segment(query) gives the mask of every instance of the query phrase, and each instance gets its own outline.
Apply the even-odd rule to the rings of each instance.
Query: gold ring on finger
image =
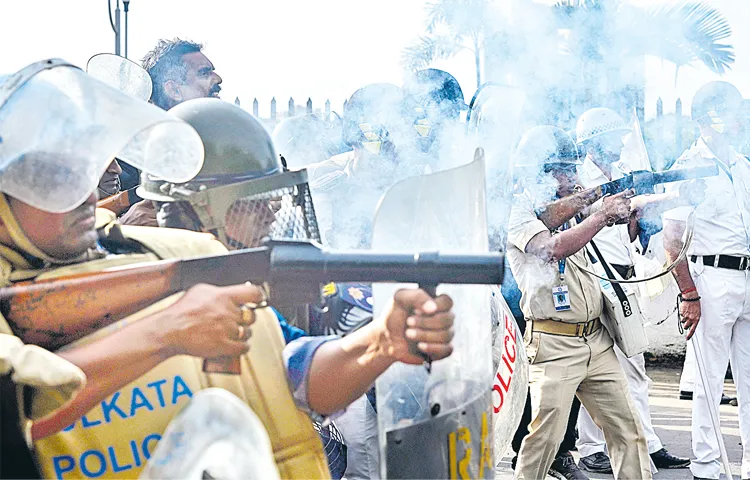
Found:
[[[254,321],[254,310],[261,308],[266,308],[268,305],[265,299],[258,303],[248,302],[240,306],[242,313],[243,323],[249,324]]]
[[[254,310],[246,304],[242,304],[240,308],[242,315],[242,324],[250,324],[254,322],[255,316]]]

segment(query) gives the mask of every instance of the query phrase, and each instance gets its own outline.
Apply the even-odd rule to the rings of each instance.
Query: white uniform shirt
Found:
[[[695,219],[693,240],[688,255],[750,255],[750,160],[732,150],[732,160],[729,166],[718,160],[701,138],[674,163],[673,169],[719,164],[719,175],[705,178],[707,187],[705,201],[695,208]],[[673,220],[686,221],[692,207],[681,207],[665,213],[664,218]],[[678,191],[679,183],[666,184],[666,191]],[[724,167],[730,171],[731,177],[725,172]]]
[[[631,242],[627,224],[604,227],[593,239],[606,261],[610,264],[624,265],[628,266],[633,265],[633,253],[631,249]],[[596,164],[587,156],[583,164],[578,166],[579,184],[587,189],[602,185],[610,181]],[[614,162],[611,167],[612,180],[617,180],[630,173],[630,169],[622,162]],[[594,204],[594,209],[601,209],[602,199]]]

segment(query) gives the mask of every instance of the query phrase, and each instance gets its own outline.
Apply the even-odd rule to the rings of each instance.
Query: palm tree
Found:
[[[489,17],[491,11],[490,6],[491,0],[438,0],[427,3],[426,8],[426,34],[419,37],[417,41],[403,50],[403,63],[408,69],[415,71],[427,67],[433,60],[448,58],[463,50],[470,50],[474,56],[477,86],[481,86],[481,62],[485,37],[492,27]]]
[[[679,68],[698,61],[717,74],[724,74],[735,60],[732,46],[721,42],[731,36],[731,29],[727,21],[718,10],[703,2],[674,2],[646,8],[638,8],[621,1],[583,0],[560,0],[553,6],[554,14],[561,28],[569,29],[573,34],[569,39],[568,45],[571,53],[585,63],[606,63],[608,59],[649,55],[662,58],[675,64]]]
[[[643,81],[629,77],[643,73],[642,62],[645,55],[658,57],[677,65],[675,83],[681,66],[699,63],[717,74],[724,74],[734,62],[733,46],[724,43],[731,34],[729,23],[718,10],[701,1],[683,1],[644,8],[634,6],[622,0],[560,0],[551,7],[528,0],[503,0],[503,5],[512,7],[515,13],[510,16],[495,15],[499,3],[492,0],[434,0],[427,5],[427,33],[403,51],[403,64],[413,70],[427,67],[434,60],[449,57],[465,49],[473,51],[478,85],[482,64],[488,81],[503,81],[510,77],[513,83],[537,94],[540,111],[545,108],[574,110],[573,105],[607,104],[607,98],[642,95]],[[566,119],[548,118],[557,121]]]

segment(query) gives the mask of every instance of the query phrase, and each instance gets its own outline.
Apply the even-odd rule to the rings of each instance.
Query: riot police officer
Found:
[[[691,462],[691,471],[696,478],[717,478],[720,472],[720,452],[706,402],[712,402],[718,407],[721,401],[724,378],[730,357],[734,373],[746,371],[750,360],[746,347],[750,332],[750,315],[747,298],[750,288],[748,266],[750,259],[750,197],[746,187],[750,181],[750,161],[734,149],[741,129],[742,96],[735,86],[726,82],[709,82],[698,89],[693,98],[690,115],[698,125],[701,135],[697,142],[678,159],[672,169],[714,164],[719,167],[719,176],[706,178],[706,200],[694,208],[694,234],[686,258],[679,262],[673,273],[681,292],[679,314],[690,339],[694,334],[703,356],[708,384],[695,380],[692,424],[693,452],[696,458]],[[664,214],[664,243],[668,259],[677,259],[691,207],[682,207]],[[746,376],[735,373],[739,404],[740,431],[744,439],[750,435],[750,395]],[[743,441],[742,478],[750,477],[750,442]],[[671,184],[666,191],[675,191],[680,186]]]
[[[532,412],[530,431],[521,444],[516,471],[517,478],[542,478],[552,465],[566,426],[573,398],[577,396],[603,427],[612,453],[615,478],[652,478],[643,431],[627,392],[627,383],[612,348],[613,341],[601,324],[602,294],[597,280],[579,269],[592,267],[584,247],[599,230],[630,217],[629,200],[622,194],[605,199],[601,209],[580,220],[573,219],[563,222],[561,228],[551,231],[537,216],[537,210],[555,198],[570,195],[577,184],[576,167],[580,162],[575,144],[565,132],[555,127],[541,126],[526,132],[516,152],[516,168],[523,191],[514,196],[508,239],[508,259],[522,294],[521,308],[527,320],[526,339],[531,368],[530,373]]]

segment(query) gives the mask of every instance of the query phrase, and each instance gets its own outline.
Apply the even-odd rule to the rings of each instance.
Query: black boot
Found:
[[[552,477],[562,480],[589,480],[587,476],[578,468],[572,455],[569,451],[556,457],[548,473]]]
[[[610,474],[612,473],[612,469],[609,457],[604,452],[598,452],[596,453],[585,457],[581,457],[580,462],[582,468],[591,472],[598,473],[605,473]]]
[[[659,450],[649,455],[657,469],[675,469],[688,468],[690,464],[690,460],[687,458],[681,458],[670,454],[664,447]]]

